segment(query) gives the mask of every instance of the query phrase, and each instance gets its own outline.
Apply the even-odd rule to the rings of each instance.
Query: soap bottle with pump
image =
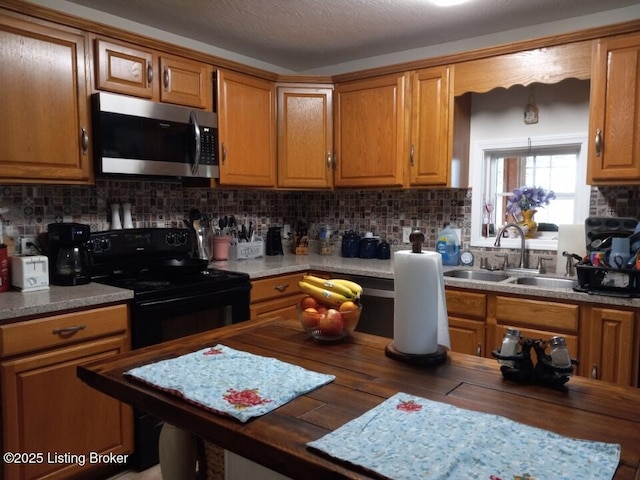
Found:
[[[443,230],[438,234],[436,244],[436,251],[442,255],[442,265],[455,266],[459,264],[460,258],[460,243],[457,235],[454,230],[450,227],[449,223],[445,223]]]
[[[472,252],[470,251],[469,244],[468,242],[464,242],[462,251],[460,255],[460,265],[466,266],[469,267],[473,266],[474,262],[474,256]]]

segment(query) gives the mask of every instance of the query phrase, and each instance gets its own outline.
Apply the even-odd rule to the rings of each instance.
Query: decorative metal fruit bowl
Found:
[[[297,316],[305,332],[317,341],[331,342],[340,340],[348,336],[357,326],[362,310],[362,305],[352,301],[345,302],[340,305],[332,305],[324,304],[310,296],[306,296],[297,304]]]

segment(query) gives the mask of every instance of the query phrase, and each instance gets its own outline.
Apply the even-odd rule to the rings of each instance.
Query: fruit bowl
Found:
[[[314,339],[320,341],[338,341],[348,336],[356,328],[362,309],[362,305],[351,301],[345,302],[341,306],[335,305],[323,304],[312,297],[306,296],[297,304],[297,316],[304,330],[308,334]]]

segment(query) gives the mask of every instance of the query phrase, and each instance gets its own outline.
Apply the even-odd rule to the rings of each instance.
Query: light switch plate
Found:
[[[408,244],[410,243],[410,239],[409,238],[412,231],[412,228],[410,227],[403,227],[402,232],[402,241],[404,244]]]

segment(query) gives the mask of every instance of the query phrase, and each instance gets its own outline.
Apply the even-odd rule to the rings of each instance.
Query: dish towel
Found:
[[[331,433],[307,445],[332,457],[357,465],[391,479],[466,480],[604,480],[613,478],[620,456],[620,445],[573,439],[544,430],[524,425],[500,416],[476,412],[402,393],[398,393],[381,404]]]
[[[253,417],[261,416],[302,395],[334,380],[335,376],[315,372],[272,358],[260,356],[237,350],[219,344],[186,355],[131,369],[125,375],[141,380],[151,385],[179,396],[193,403],[218,413],[229,415],[243,422]]]

